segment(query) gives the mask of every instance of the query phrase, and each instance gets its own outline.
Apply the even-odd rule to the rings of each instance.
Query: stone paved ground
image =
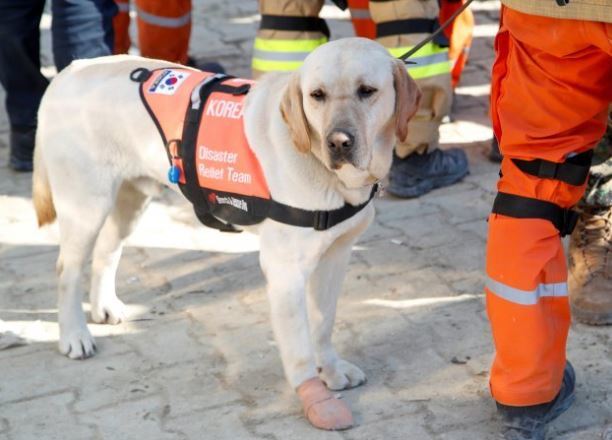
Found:
[[[462,183],[415,200],[402,201],[384,197],[377,200],[378,219],[356,246],[339,309],[335,337],[341,354],[362,367],[370,379],[365,386],[341,393],[355,411],[357,428],[332,434],[312,429],[301,415],[297,400],[285,382],[269,324],[263,278],[257,265],[257,239],[247,234],[226,236],[198,227],[184,206],[174,200],[170,208],[154,202],[126,251],[118,275],[118,292],[130,306],[131,320],[116,327],[91,325],[101,351],[95,358],[80,363],[58,355],[54,264],[57,254],[55,227],[37,231],[31,206],[29,176],[13,174],[6,168],[7,148],[0,148],[0,320],[0,331],[12,331],[29,341],[28,345],[0,351],[0,440],[61,439],[343,439],[480,440],[494,437],[494,407],[487,393],[487,372],[493,350],[482,295],[486,216],[493,199],[497,168],[484,158],[490,133],[486,116],[489,70],[499,5],[495,2],[475,3],[478,26],[470,64],[457,94],[453,121],[442,128],[443,146],[460,145],[469,154],[472,173]],[[568,352],[578,371],[577,403],[554,427],[551,438],[563,440],[596,440],[612,421],[612,347],[609,329],[573,325]],[[221,59],[235,74],[247,76],[251,42],[257,22],[255,1],[196,1],[192,52],[201,59]],[[336,36],[351,35],[351,24],[331,6],[325,8]],[[4,113],[0,113],[1,140],[6,142],[7,129]],[[50,64],[47,48],[45,64]]]

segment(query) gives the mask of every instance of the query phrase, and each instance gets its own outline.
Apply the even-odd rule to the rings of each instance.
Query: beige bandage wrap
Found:
[[[303,382],[297,389],[297,393],[302,403],[305,415],[308,420],[314,427],[325,430],[344,430],[352,427],[354,423],[351,411],[347,404],[333,396],[319,377],[315,377]]]

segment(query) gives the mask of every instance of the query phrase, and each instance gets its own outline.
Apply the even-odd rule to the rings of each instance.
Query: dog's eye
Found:
[[[326,95],[324,91],[320,89],[317,89],[312,92],[311,92],[310,96],[316,100],[317,101],[321,102],[325,100],[326,96]]]
[[[358,88],[357,92],[358,96],[363,99],[368,98],[374,94],[377,90],[376,88],[364,85],[362,85]]]

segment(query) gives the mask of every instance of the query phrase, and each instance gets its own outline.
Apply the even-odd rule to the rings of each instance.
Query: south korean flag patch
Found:
[[[148,89],[148,93],[154,94],[173,95],[184,81],[190,74],[190,73],[183,70],[165,69],[160,74],[158,77]]]

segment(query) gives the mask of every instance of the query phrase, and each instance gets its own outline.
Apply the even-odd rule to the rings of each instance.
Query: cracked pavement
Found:
[[[224,235],[198,226],[188,208],[171,194],[152,204],[123,254],[117,281],[118,295],[129,305],[130,319],[119,326],[90,325],[99,347],[98,356],[84,361],[71,361],[57,353],[56,278],[57,226],[37,230],[30,198],[30,175],[14,174],[6,168],[8,127],[4,110],[0,111],[0,330],[21,336],[28,344],[0,350],[0,440],[61,439],[220,439],[469,440],[495,437],[494,405],[488,394],[488,369],[493,351],[482,292],[487,216],[494,196],[498,167],[485,159],[491,134],[488,118],[488,85],[499,2],[474,3],[477,25],[470,61],[456,96],[452,122],[442,125],[442,147],[461,146],[470,157],[471,174],[458,184],[413,200],[398,200],[384,195],[376,200],[377,219],[356,245],[340,302],[334,338],[340,353],[368,374],[366,385],[341,393],[353,409],[358,426],[345,432],[322,432],[310,427],[301,414],[298,400],[285,381],[269,323],[263,276],[258,268],[257,238],[246,234]],[[578,373],[577,404],[551,427],[550,439],[565,440],[603,439],[602,433],[612,422],[612,345],[610,328],[572,325],[568,353]],[[248,76],[252,41],[257,24],[256,1],[195,0],[192,52],[197,59],[221,61],[232,75]],[[353,34],[345,14],[327,4],[324,10],[335,38]],[[43,28],[43,64],[50,66],[48,26]]]

